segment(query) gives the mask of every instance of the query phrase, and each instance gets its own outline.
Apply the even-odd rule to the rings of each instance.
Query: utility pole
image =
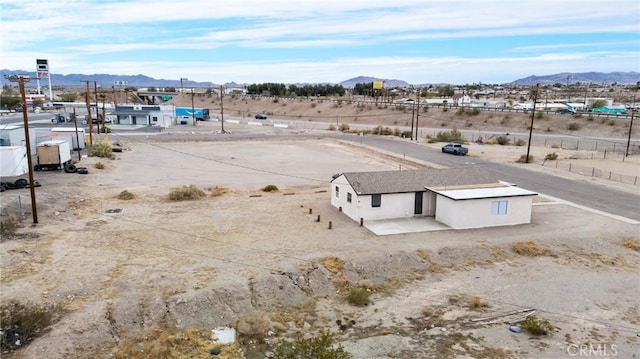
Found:
[[[533,105],[531,121],[529,134],[529,138],[527,146],[526,160],[525,163],[529,163],[529,156],[532,138],[532,134],[534,122],[535,114],[536,103],[539,90],[539,84],[536,84],[536,87],[533,94]]]
[[[37,224],[38,222],[36,200],[33,173],[33,169],[29,130],[28,117],[27,112],[25,88],[25,83],[31,80],[27,75],[18,75],[15,76],[4,77],[12,82],[18,82],[19,85],[19,89],[22,101],[22,109],[25,138],[25,143],[27,155],[28,171],[29,176],[31,204],[32,210],[33,223]]]
[[[223,95],[223,86],[220,86],[220,92],[221,110],[221,133],[223,134],[225,133],[224,126],[224,116]]]
[[[414,137],[414,126],[415,108],[415,103],[412,103],[412,107],[411,122],[411,131],[410,140],[413,141]]]
[[[636,112],[635,105],[635,94],[634,94],[632,102],[631,115],[630,125],[628,137],[626,152],[626,157],[629,157],[630,155],[630,143],[631,139],[632,127],[634,118],[635,110]]]
[[[192,116],[193,126],[196,126],[195,108],[194,105],[194,88],[191,88],[191,96],[192,112]]]
[[[89,84],[90,80],[85,80],[86,86],[85,97],[86,107],[88,112],[87,117],[87,119],[89,127],[89,131],[90,145],[93,145],[92,134],[93,127],[92,124],[93,121],[91,111],[89,94],[90,94]]]
[[[101,124],[98,108],[98,100],[97,85],[97,81],[93,81],[94,83],[95,104],[96,113],[97,125],[97,133],[99,134],[101,133],[100,128],[100,122]]]
[[[419,86],[418,90],[417,99],[416,119],[416,124],[415,129],[416,133],[415,136],[415,140],[418,141],[419,135],[419,121],[420,103],[421,93],[421,89]]]

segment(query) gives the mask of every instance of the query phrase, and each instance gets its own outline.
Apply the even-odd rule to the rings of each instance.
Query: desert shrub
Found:
[[[460,143],[464,143],[465,141],[464,137],[461,132],[454,128],[450,131],[446,131],[440,132],[437,133],[435,138],[436,142],[447,142]]]
[[[524,146],[526,143],[526,141],[522,139],[518,139],[513,143],[517,146]]]
[[[351,304],[357,306],[366,306],[369,302],[369,298],[371,294],[370,290],[360,287],[351,288],[347,295],[347,301]]]
[[[527,156],[525,155],[521,155],[518,160],[515,161],[518,163],[530,163],[534,161],[534,157],[533,155],[529,155],[528,160],[527,162]]]
[[[460,116],[465,114],[465,109],[461,107],[456,111],[456,113],[455,114]]]
[[[547,153],[545,157],[545,160],[557,160],[558,156],[556,152],[551,152],[553,153]]]
[[[411,131],[406,130],[401,132],[400,137],[405,138],[410,138],[411,136]]]
[[[639,242],[636,240],[630,239],[626,239],[628,240],[624,240],[620,243],[625,247],[631,249],[635,251],[640,251],[640,242]]]
[[[2,353],[14,351],[25,346],[31,341],[44,333],[48,327],[54,323],[60,313],[60,308],[56,306],[40,306],[32,304],[24,304],[13,300],[8,302],[0,304],[0,321],[1,325],[0,336],[0,349]]]
[[[8,217],[8,218],[2,221],[0,221],[0,237],[4,239],[11,237],[14,235],[18,226],[17,221],[12,217]]]
[[[580,125],[578,123],[572,122],[567,125],[567,129],[571,131],[575,131],[580,129]]]
[[[612,126],[614,126],[616,123],[615,119],[609,119],[611,120],[607,121],[607,125]]]
[[[205,193],[194,185],[184,185],[181,187],[172,188],[169,194],[169,199],[175,201],[190,200],[194,200],[199,199],[205,196]]]
[[[316,103],[311,103],[311,108],[314,108],[318,105]]]
[[[263,188],[262,187],[262,191],[267,192],[277,192],[279,190],[277,186],[275,185],[268,185]]]
[[[111,133],[111,128],[107,127],[108,126],[103,125],[100,130],[101,133]]]
[[[469,299],[468,304],[469,309],[476,309],[489,307],[489,304],[485,301],[479,297],[475,296]]]
[[[211,191],[211,195],[214,197],[220,196],[229,192],[229,190],[228,188],[216,186],[216,187],[210,189]]]
[[[335,131],[336,129],[336,128],[332,123],[330,126],[329,124],[328,130],[331,131]]]
[[[395,128],[393,131],[394,136],[400,136],[401,132],[399,128]]]
[[[587,118],[587,121],[591,122],[594,121],[594,116],[590,114]]]
[[[529,315],[524,321],[520,323],[520,327],[526,332],[530,334],[539,336],[544,335],[552,335],[555,328],[548,320],[540,320],[534,315]]]
[[[545,114],[543,113],[545,112],[540,111],[536,113],[536,118],[539,119],[543,119]]]
[[[340,123],[339,131],[344,132],[349,131],[350,129],[349,125],[345,123],[341,124]]]
[[[480,114],[480,109],[476,108],[474,108],[467,111],[467,114],[471,116],[475,116]]]
[[[279,102],[279,98],[273,98],[272,102],[274,103],[278,103]]]
[[[94,164],[94,167],[97,169],[104,169],[105,166],[104,165],[102,162],[98,162]]]
[[[529,241],[523,242],[516,242],[511,245],[511,250],[515,253],[522,256],[527,256],[532,257],[546,255],[550,254],[550,250],[546,248],[538,246],[535,242]]]
[[[102,143],[97,143],[90,146],[89,147],[87,151],[88,155],[92,157],[111,158],[113,157],[113,154],[111,146],[109,144],[100,142]]]
[[[135,195],[127,190],[124,190],[120,192],[118,196],[118,199],[123,200],[130,200],[135,198]]]
[[[301,358],[328,359],[347,359],[352,358],[351,354],[345,351],[341,345],[333,346],[333,335],[327,331],[319,334],[318,336],[309,338],[299,338],[292,342],[284,340],[279,341],[274,351],[274,358],[279,359],[297,359]]]
[[[510,139],[506,136],[505,135],[501,135],[496,138],[496,143],[500,145],[507,145],[510,143]]]

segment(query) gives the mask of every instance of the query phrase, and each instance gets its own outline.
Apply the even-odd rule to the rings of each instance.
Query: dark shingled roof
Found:
[[[499,182],[497,176],[491,172],[483,169],[472,167],[466,167],[464,168],[453,168],[414,170],[364,172],[351,172],[343,174],[349,183],[358,195],[414,192],[421,191],[425,191],[425,187],[477,185],[495,183]]]

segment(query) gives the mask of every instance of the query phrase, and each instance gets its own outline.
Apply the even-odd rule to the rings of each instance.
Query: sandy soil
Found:
[[[37,174],[39,224],[31,227],[28,213],[17,238],[0,242],[1,284],[0,299],[60,304],[66,311],[49,331],[13,355],[18,358],[72,358],[109,357],[136,335],[148,336],[160,327],[179,331],[195,328],[233,327],[239,330],[245,358],[262,358],[276,340],[329,329],[354,358],[533,358],[570,357],[574,349],[588,345],[606,347],[624,358],[639,353],[639,253],[620,244],[625,240],[638,240],[638,224],[621,221],[543,197],[535,201],[531,225],[460,231],[446,231],[377,237],[331,208],[328,197],[330,175],[344,171],[385,170],[420,167],[424,164],[325,139],[277,140],[266,137],[256,140],[203,141],[208,136],[215,136],[215,122],[189,130],[177,127],[159,135],[111,135],[108,140],[125,148],[114,160],[84,158],[80,163],[90,169],[89,175],[42,172]],[[500,315],[524,308],[536,308],[538,317],[549,320],[558,330],[551,336],[536,338],[524,333],[511,333]],[[471,144],[471,156],[512,163],[523,148]],[[168,201],[170,188],[192,184],[206,191],[207,197],[196,201]],[[639,188],[535,164],[530,168],[637,192]],[[361,308],[348,304],[344,297],[350,285],[370,288],[370,304]],[[603,161],[589,160],[591,165],[632,174],[640,168],[637,160]],[[533,240],[540,252],[532,257],[517,254],[511,245]],[[286,130],[229,125],[233,133],[279,133]],[[28,189],[2,193],[3,205],[19,194],[26,209]],[[125,189],[135,194],[135,199],[126,201],[116,198]],[[268,194],[260,189],[271,183],[280,191]],[[562,162],[576,156],[570,152],[558,151]],[[227,357],[236,357],[237,350],[225,347]],[[103,162],[105,169],[94,169],[95,162]],[[120,214],[106,214],[110,209],[122,209]],[[477,322],[471,320],[484,317],[497,319]],[[543,155],[549,149],[533,149]]]

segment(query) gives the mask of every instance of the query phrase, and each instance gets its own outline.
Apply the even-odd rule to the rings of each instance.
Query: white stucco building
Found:
[[[484,170],[475,168],[456,168],[452,169],[438,169],[344,173],[336,176],[331,183],[331,204],[356,222],[387,219],[414,217],[433,217],[438,221],[454,229],[463,229],[522,224],[530,223],[532,199],[537,193],[499,182],[494,175]]]

